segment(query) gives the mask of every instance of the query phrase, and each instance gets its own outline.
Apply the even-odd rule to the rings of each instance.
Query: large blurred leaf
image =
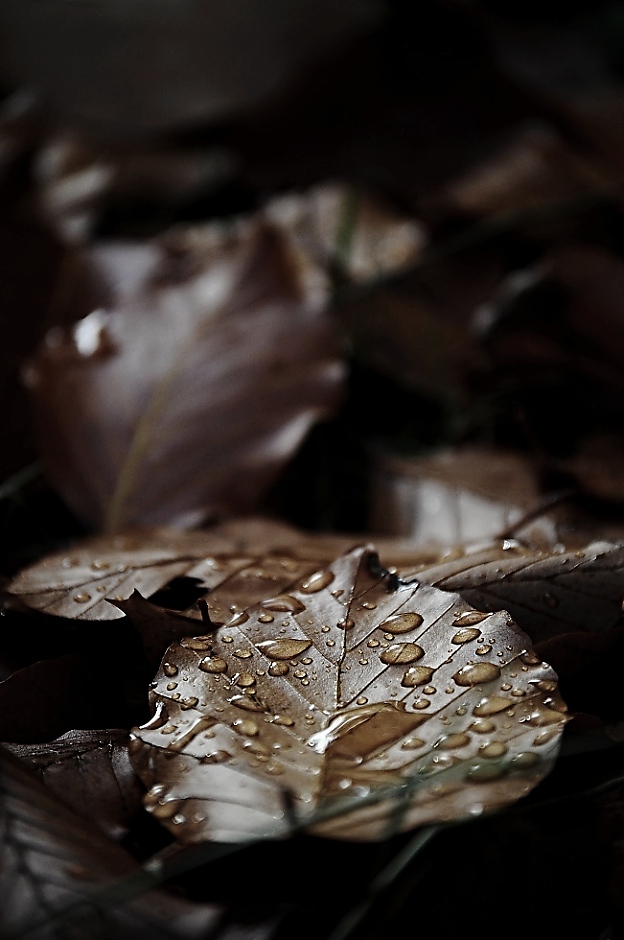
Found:
[[[212,227],[182,230],[147,244],[109,244],[93,248],[89,258],[96,284],[100,284],[100,307],[68,331],[54,328],[24,373],[32,394],[42,453],[52,480],[73,510],[93,525],[113,531],[129,525],[151,525],[169,522],[184,527],[213,514],[252,507],[302,440],[312,423],[336,405],[344,370],[337,356],[331,323],[324,311],[328,286],[321,272],[303,259],[273,226],[252,220],[226,232]]]

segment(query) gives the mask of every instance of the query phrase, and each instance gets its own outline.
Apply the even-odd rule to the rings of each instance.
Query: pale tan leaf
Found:
[[[530,643],[505,611],[485,615],[469,607],[459,596],[424,584],[400,582],[380,567],[376,552],[359,546],[284,592],[240,613],[211,634],[185,638],[168,650],[153,687],[154,718],[135,731],[131,749],[135,766],[149,789],[145,806],[183,841],[234,840],[287,833],[294,818],[317,834],[363,841],[439,819],[459,818],[507,804],[532,789],[551,767],[566,718],[553,670],[531,652]],[[351,796],[362,805],[322,824],[314,817]],[[369,805],[377,794],[381,805]]]
[[[260,517],[246,517],[232,520],[206,530],[186,532],[167,527],[128,531],[115,536],[101,536],[82,540],[67,551],[53,553],[20,572],[5,589],[31,608],[72,619],[107,620],[120,618],[124,611],[116,605],[128,600],[135,591],[147,599],[177,577],[193,577],[208,593],[206,597],[211,618],[219,624],[230,618],[233,606],[240,610],[281,589],[361,541],[357,535],[307,534],[286,524]],[[436,561],[437,552],[417,552],[409,540],[381,539],[377,542],[387,564],[405,564]],[[200,619],[200,611],[196,608],[187,613]]]
[[[330,285],[322,270],[302,258],[282,232],[258,217],[225,228],[212,226],[181,228],[145,244],[113,243],[94,246],[86,255],[98,307],[69,329],[54,327],[23,372],[31,393],[41,452],[52,482],[73,510],[94,527],[116,532],[125,527],[169,523],[186,528],[210,517],[252,509],[302,441],[313,423],[332,411],[340,396],[344,373],[332,322],[325,309]]]
[[[483,611],[508,610],[517,622],[536,642],[570,630],[601,631],[614,625],[621,616],[624,597],[624,545],[598,541],[576,551],[545,553],[526,549],[511,540],[472,553],[467,553],[433,565],[407,568],[402,572],[405,577],[416,575],[421,579],[442,589],[459,592],[466,602]]]
[[[38,940],[93,940],[165,938],[202,937],[217,920],[218,910],[202,904],[190,904],[160,892],[151,891],[139,899],[117,905],[111,899],[100,908],[88,902],[103,886],[139,871],[137,864],[125,851],[51,795],[12,755],[2,750],[0,758],[0,933],[4,936],[20,936],[26,932]],[[55,924],[55,918],[81,903],[85,906],[79,919]]]
[[[41,782],[60,800],[116,841],[127,834],[129,824],[141,805],[143,789],[130,764],[128,753],[128,734],[124,730],[107,731],[71,731],[53,741],[42,744],[3,744],[5,748],[19,758],[24,765],[36,773]]]

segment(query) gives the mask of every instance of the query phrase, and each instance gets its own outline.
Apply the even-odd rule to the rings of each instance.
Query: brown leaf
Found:
[[[119,878],[136,874],[139,870],[135,861],[121,848],[58,800],[24,769],[17,759],[5,751],[0,751],[0,880],[0,932],[4,936],[20,936],[30,930],[35,938],[89,938],[160,938],[203,937],[218,915],[217,909],[203,905],[192,905],[160,892],[151,891],[139,899],[124,903],[110,899],[98,908],[93,901],[99,889]],[[57,925],[53,920],[79,903],[85,905],[81,919]]]
[[[355,840],[372,839],[435,820],[460,817],[504,805],[529,791],[549,771],[566,718],[553,671],[532,653],[529,642],[505,612],[479,614],[456,595],[421,584],[400,582],[379,568],[377,554],[360,546],[289,590],[239,614],[212,634],[184,639],[168,650],[153,688],[154,717],[134,733],[133,762],[149,789],[145,806],[183,841],[232,840],[287,833],[294,817],[317,834]],[[350,810],[322,823],[315,819],[316,811],[339,807],[351,795]]]
[[[148,598],[179,577],[193,578],[204,588],[211,618],[219,624],[230,618],[232,604],[240,610],[271,594],[275,594],[302,575],[329,561],[361,540],[356,535],[308,534],[288,525],[259,517],[249,517],[230,521],[204,531],[184,532],[164,527],[131,531],[115,536],[102,536],[79,541],[70,550],[51,554],[20,572],[5,589],[31,608],[71,619],[92,620],[110,620],[122,617],[123,605],[135,591]],[[395,539],[378,541],[387,565],[435,560],[437,553],[417,551],[411,542]],[[199,610],[187,612],[199,619]],[[141,609],[145,615],[149,609],[142,605]]]
[[[572,630],[601,631],[613,626],[621,616],[624,593],[624,545],[605,542],[595,542],[578,551],[545,553],[526,549],[511,540],[488,548],[425,567],[406,569],[405,576],[417,571],[419,579],[443,589],[460,593],[466,602],[483,611],[507,610],[535,642]]]
[[[23,764],[34,772],[48,790],[74,811],[102,830],[112,839],[120,840],[127,834],[129,824],[141,806],[143,789],[131,766],[128,754],[128,732],[121,730],[106,731],[72,731],[46,744],[4,744],[5,749],[14,754]]]
[[[87,254],[95,286],[99,285],[99,307],[69,329],[54,328],[23,373],[32,396],[41,451],[51,479],[71,508],[92,525],[112,532],[128,526],[170,524],[185,528],[211,516],[253,507],[300,444],[312,424],[332,410],[339,396],[345,370],[338,354],[332,323],[325,311],[329,285],[322,272],[304,259],[274,226],[255,219],[241,222],[228,232],[211,226],[178,230],[147,243],[98,245]]]

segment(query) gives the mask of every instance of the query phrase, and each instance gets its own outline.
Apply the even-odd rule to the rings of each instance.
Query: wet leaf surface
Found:
[[[0,827],[2,831],[0,877],[1,906],[0,925],[3,936],[30,936],[52,940],[82,938],[202,937],[218,917],[218,910],[204,905],[189,905],[182,900],[159,892],[151,892],[139,900],[116,904],[114,896],[104,906],[96,907],[89,898],[109,882],[138,872],[138,867],[130,855],[49,793],[12,755],[3,750],[0,754]],[[80,918],[59,922],[54,920],[76,905],[82,905]]]
[[[401,582],[379,567],[378,555],[361,546],[292,587],[233,617],[227,624],[208,634],[185,638],[166,652],[152,692],[154,715],[147,724],[133,731],[132,761],[148,788],[145,807],[183,841],[235,841],[255,835],[285,835],[295,818],[316,833],[337,838],[369,840],[436,820],[456,818],[501,806],[527,793],[549,771],[566,719],[554,672],[531,651],[530,642],[504,611],[482,615],[458,596],[423,584]],[[317,822],[314,813],[329,806],[343,809],[337,818]],[[395,799],[384,798],[394,787]]]
[[[489,611],[505,608],[535,642],[573,630],[598,631],[614,626],[621,616],[624,593],[624,547],[620,544],[597,542],[575,551],[561,551],[548,554],[528,550],[512,540],[506,543],[470,553],[434,566],[417,569],[418,577],[441,588],[459,592],[466,601],[480,610]]]
[[[9,751],[34,773],[48,790],[79,815],[103,831],[117,842],[127,835],[130,823],[141,807],[143,789],[131,766],[128,754],[128,732],[121,730],[106,731],[72,731],[49,743],[20,745],[4,744],[4,748]]]

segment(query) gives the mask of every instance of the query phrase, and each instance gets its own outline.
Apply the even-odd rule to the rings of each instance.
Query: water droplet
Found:
[[[309,657],[308,657],[301,659],[301,663],[304,665],[309,665],[311,664],[313,660]]]
[[[543,597],[544,602],[548,607],[552,609],[556,609],[559,605],[559,600],[557,596],[550,592],[546,592]]]
[[[105,560],[101,560],[97,559],[92,562],[90,568],[95,571],[110,569],[110,562]]]
[[[471,768],[470,768],[467,774],[468,778],[483,782],[495,779],[506,774],[506,768],[501,765],[492,765],[482,764]]]
[[[358,705],[363,705],[367,704],[368,700],[368,698],[364,696],[360,696],[356,701],[357,706]]]
[[[530,714],[527,720],[533,725],[542,726],[557,724],[563,724],[563,715],[558,711],[547,708],[539,708]]]
[[[476,650],[476,654],[479,655],[485,655],[491,651],[492,647],[488,644],[486,644],[479,646]]]
[[[201,760],[201,764],[216,764],[223,763],[231,759],[231,754],[224,750],[216,750],[205,755]]]
[[[393,635],[407,633],[423,624],[423,618],[421,614],[414,612],[405,612],[392,615],[380,624],[380,628],[392,633]]]
[[[316,593],[327,587],[334,579],[334,574],[328,570],[321,570],[311,575],[301,584],[299,589],[301,593],[308,594]]]
[[[344,589],[338,589],[333,591],[332,590],[331,594],[334,598],[338,600],[340,598],[341,598],[344,593]]]
[[[420,710],[425,709],[430,705],[430,701],[425,698],[419,698],[414,701],[413,706],[416,709]],[[413,667],[416,668],[425,668],[423,667]]]
[[[176,682],[171,682],[166,685],[166,689],[169,691],[173,691],[176,687],[177,689],[178,683]]]
[[[428,685],[423,688],[423,693],[427,695],[432,695],[436,693],[436,687],[435,687],[431,685]]]
[[[261,614],[258,618],[259,621],[263,623],[270,623],[274,621],[273,615],[267,612]]]
[[[433,668],[422,666],[413,666],[406,670],[401,681],[402,686],[407,687],[414,687],[425,684],[430,681],[434,671]]]
[[[536,664],[540,662],[539,658],[534,652],[530,651],[525,651],[521,654],[520,658],[524,663],[528,665],[532,665]]]
[[[482,745],[479,750],[480,755],[487,758],[493,759],[501,757],[508,752],[507,744],[495,741],[490,743]]]
[[[326,625],[325,625],[321,628],[321,632],[323,633],[327,633],[330,632],[330,627]]]
[[[533,742],[535,746],[543,745],[548,743],[559,735],[559,728],[555,727],[551,727],[537,734]]]
[[[439,739],[437,746],[443,749],[455,749],[464,747],[470,743],[470,736],[465,733],[451,733],[453,734],[446,735]]]
[[[284,594],[262,601],[262,606],[270,611],[279,612],[285,612],[295,614],[305,610],[305,606],[300,600],[289,594]]]
[[[481,631],[472,627],[467,627],[460,630],[452,637],[451,641],[453,644],[460,645],[472,641],[481,635]]]
[[[457,615],[453,621],[453,625],[458,626],[471,626],[481,622],[487,618],[489,614],[473,610],[465,611]]]
[[[294,672],[294,677],[302,679],[307,677],[307,672],[304,670],[300,669],[296,669]]]
[[[495,664],[487,662],[465,665],[453,675],[453,679],[459,686],[472,686],[491,681],[499,677],[501,673],[500,668]]]
[[[227,662],[223,659],[219,657],[206,657],[200,661],[199,666],[200,670],[204,671],[204,672],[217,674],[227,672],[228,666]]]
[[[91,600],[91,596],[88,592],[84,591],[80,591],[73,596],[73,601],[80,604],[86,603]]]
[[[495,731],[496,727],[495,723],[488,719],[475,719],[470,726],[470,730],[471,730],[479,734],[486,734]]]
[[[366,601],[362,603],[362,607],[368,610],[373,610],[377,608],[377,604],[373,602],[369,601]]]
[[[482,699],[473,709],[473,714],[477,716],[487,716],[501,712],[510,707],[513,703],[508,699],[498,696],[490,696]]]
[[[380,641],[376,639],[371,639],[367,642],[367,646],[370,648],[376,648],[380,646]]]
[[[184,648],[199,651],[206,651],[211,649],[212,641],[210,637],[206,636],[201,636],[199,637],[185,637],[180,640],[180,645]]]
[[[288,727],[292,727],[295,723],[293,719],[289,716],[281,716],[277,715],[279,716],[274,716],[273,721],[274,724],[283,726]]]
[[[228,622],[228,626],[236,626],[240,625],[244,623],[249,619],[249,615],[246,611],[242,611],[230,620]]]
[[[466,706],[459,706],[461,707],[457,708],[455,714],[460,717],[466,714],[468,710]]]
[[[385,664],[389,664],[405,665],[416,661],[424,656],[424,650],[416,644],[412,643],[399,643],[390,645],[387,649],[384,649],[380,656],[380,660]]]
[[[233,651],[233,655],[237,657],[237,658],[246,659],[250,658],[253,655],[251,650],[247,648],[244,648]]]
[[[549,692],[555,691],[557,687],[557,683],[555,680],[547,679],[543,679],[531,684],[542,691]]]
[[[501,690],[504,691],[509,691],[512,687],[510,683],[506,682],[501,684]]]
[[[178,667],[175,665],[167,662],[163,664],[163,671],[166,676],[171,677],[178,675]]]
[[[354,620],[350,618],[344,618],[337,623],[338,628],[346,629],[351,629],[354,625]]]
[[[522,752],[513,757],[513,763],[514,767],[529,767],[535,765],[540,759],[537,754],[530,752]]]
[[[265,707],[253,696],[245,694],[239,694],[228,699],[228,702],[234,706],[240,709],[251,712],[262,712],[266,711]]]
[[[425,741],[417,737],[411,737],[403,741],[401,745],[401,749],[408,750],[415,750],[420,748],[425,745]]]
[[[333,640],[329,640],[325,642],[328,647],[334,647],[335,645],[335,641]]]
[[[515,697],[524,697],[526,693],[525,692],[524,690],[520,689],[514,689],[511,694]]]
[[[246,736],[251,737],[258,735],[259,729],[255,721],[248,719],[240,720],[242,719],[236,719],[233,723],[233,727],[235,727],[238,732]]]
[[[261,642],[257,644],[258,648],[269,658],[276,660],[286,660],[299,655],[308,649],[312,646],[312,642],[308,640],[304,640],[293,638],[285,638],[283,639],[272,639]]]
[[[234,680],[235,684],[240,687],[247,688],[252,686],[256,684],[256,677],[249,673],[241,673],[236,676]]]
[[[390,641],[394,639],[394,634],[390,633],[384,633],[384,639],[389,640],[391,640]],[[387,644],[383,644],[385,645],[383,646],[387,648]]]

